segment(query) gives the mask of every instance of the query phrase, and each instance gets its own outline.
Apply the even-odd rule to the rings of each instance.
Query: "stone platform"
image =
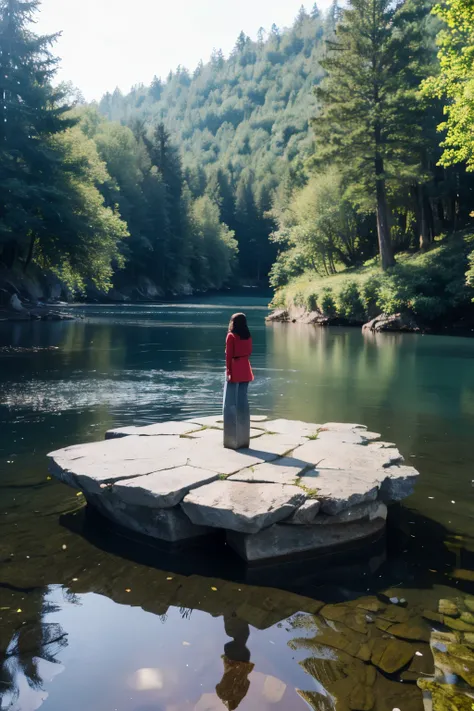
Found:
[[[144,427],[130,427],[108,431],[105,441],[68,447],[50,454],[50,471],[59,480],[83,492],[89,504],[122,528],[168,543],[191,542],[219,531],[235,551],[248,563],[300,554],[325,553],[356,545],[383,534],[389,504],[403,499],[411,493],[418,474],[414,468],[403,465],[403,458],[394,444],[380,441],[380,436],[357,424],[336,423],[316,424],[257,416],[252,418],[251,447],[237,451],[224,449],[221,416],[160,423]]]

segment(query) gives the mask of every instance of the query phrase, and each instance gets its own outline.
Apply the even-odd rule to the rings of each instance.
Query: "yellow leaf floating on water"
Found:
[[[131,591],[132,590],[127,588],[125,591],[126,593],[130,593]]]
[[[82,496],[83,496],[83,493],[82,492],[78,492],[76,495],[77,497]]]
[[[215,587],[211,587],[212,592],[213,591],[217,591],[217,588]]]
[[[49,481],[53,479],[52,478],[51,476],[47,476],[47,480]]]
[[[173,578],[171,577],[167,577],[166,580],[169,581],[173,580]]]
[[[22,613],[22,609],[18,608],[20,609],[17,609],[17,613]]]

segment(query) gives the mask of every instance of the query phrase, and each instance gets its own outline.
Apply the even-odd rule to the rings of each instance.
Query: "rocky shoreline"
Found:
[[[362,327],[362,331],[375,333],[386,332],[404,332],[419,333],[423,331],[410,314],[380,314],[366,323],[327,315],[317,311],[307,311],[301,307],[290,307],[285,309],[276,309],[270,315],[266,317],[266,321],[270,323],[274,322],[283,323],[300,323],[323,327],[332,326],[341,326]]]
[[[15,293],[10,299],[8,305],[0,308],[0,321],[18,322],[41,321],[65,321],[75,320],[78,318],[69,312],[62,310],[69,305],[65,302],[53,301],[45,303],[39,302],[31,302],[21,301]]]

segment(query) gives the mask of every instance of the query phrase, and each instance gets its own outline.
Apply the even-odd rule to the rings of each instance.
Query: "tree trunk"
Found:
[[[379,251],[382,269],[385,270],[393,266],[395,262],[391,240],[386,192],[385,178],[383,176],[383,161],[381,157],[377,156],[375,162],[376,188],[377,212],[377,229],[378,235]]]
[[[32,260],[34,252],[35,242],[36,244],[36,239],[35,235],[32,235],[30,239],[30,240],[27,257],[23,268],[23,271],[25,274]]]
[[[17,259],[18,247],[16,240],[10,240],[4,245],[3,250],[1,257],[1,260],[7,269],[12,269]]]
[[[431,238],[426,207],[426,199],[424,195],[423,187],[419,184],[417,184],[415,189],[416,195],[416,202],[417,218],[419,238],[419,248],[422,250],[426,250],[431,245]]]

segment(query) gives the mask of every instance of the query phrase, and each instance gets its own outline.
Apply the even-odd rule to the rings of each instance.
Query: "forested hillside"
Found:
[[[338,6],[322,17],[316,5],[309,14],[302,8],[291,29],[260,30],[257,42],[241,33],[229,58],[216,50],[208,63],[199,65],[192,73],[180,66],[163,81],[156,77],[150,87],[137,86],[126,96],[108,93],[98,105],[86,106],[67,85],[53,89],[57,60],[52,52],[56,37],[35,37],[32,24],[41,4],[35,0],[0,0],[0,43],[10,51],[0,53],[0,81],[4,82],[2,154],[0,189],[5,197],[0,213],[0,268],[12,272],[54,274],[70,295],[79,293],[150,298],[173,293],[180,294],[237,283],[265,284],[278,249],[269,238],[276,225],[271,211],[278,191],[287,192],[304,182],[304,163],[314,148],[310,121],[316,106],[314,87],[321,79],[325,37],[333,36]],[[54,172],[54,185],[47,179]]]
[[[472,88],[474,80],[474,18],[469,0],[453,0],[435,7],[430,0],[351,0],[342,9],[335,1],[327,13],[301,8],[292,28],[260,30],[255,42],[241,32],[229,57],[215,50],[209,62],[191,70],[180,67],[148,86],[136,86],[125,96],[118,90],[87,106],[70,87],[54,85],[58,62],[53,52],[55,37],[37,37],[33,23],[40,6],[39,0],[0,0],[0,280],[12,282],[11,275],[52,275],[68,298],[80,293],[98,298],[108,293],[114,298],[148,298],[222,288],[233,283],[270,284],[280,290],[297,280],[306,286],[303,300],[324,313],[328,303],[336,313],[348,293],[359,316],[368,298],[374,308],[448,317],[450,312],[470,305],[474,280],[471,237],[474,211],[474,185]],[[370,298],[360,291],[361,279],[349,278],[370,262]],[[416,269],[396,267],[410,255],[432,255],[417,262]],[[332,294],[329,279],[335,275],[341,288]],[[460,249],[436,249],[452,240]],[[338,311],[347,315],[347,302]]]
[[[225,59],[221,51],[215,51],[207,64],[201,64],[191,72],[180,66],[163,81],[156,77],[150,87],[136,86],[126,97],[118,90],[105,95],[99,105],[100,112],[109,119],[130,126],[136,135],[144,135],[162,121],[179,149],[187,185],[195,198],[206,194],[219,204],[222,219],[235,233],[239,247],[240,277],[254,282],[265,280],[276,254],[276,250],[268,238],[275,225],[270,216],[275,190],[280,186],[302,183],[304,162],[313,150],[313,133],[309,124],[317,109],[314,88],[324,75],[320,63],[325,51],[325,40],[333,35],[338,10],[336,4],[324,18],[315,4],[310,14],[302,8],[292,27],[283,31],[274,25],[268,34],[262,27],[255,42],[241,32],[229,58]]]

